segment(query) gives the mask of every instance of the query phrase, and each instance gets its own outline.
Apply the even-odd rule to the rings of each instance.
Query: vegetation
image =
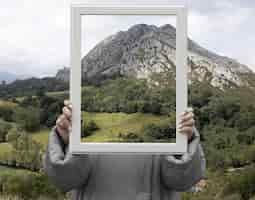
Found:
[[[82,110],[90,112],[113,112],[136,113],[136,112],[147,113],[160,114],[165,115],[172,111],[175,111],[175,88],[169,87],[158,87],[155,85],[149,85],[146,80],[141,80],[121,78],[114,80],[107,80],[100,85],[94,86],[92,85],[83,87],[82,96]]]
[[[11,128],[11,125],[9,123],[2,121],[0,121],[0,143],[2,142],[6,142],[6,136],[8,132]]]
[[[98,130],[99,130],[99,128],[97,124],[96,124],[94,120],[91,120],[87,122],[87,119],[86,119],[80,124],[82,124],[81,133],[81,137],[86,137],[92,135],[92,132]]]
[[[225,200],[245,200],[254,199],[255,193],[254,189],[255,137],[255,97],[254,90],[243,88],[230,89],[223,91],[213,87],[207,83],[202,83],[194,81],[189,89],[189,103],[194,109],[197,130],[199,130],[207,161],[207,186],[205,190],[199,193],[183,193],[183,200],[202,200],[206,199]],[[15,195],[22,199],[35,199],[39,196],[46,196],[53,199],[64,198],[47,180],[41,171],[41,163],[40,159],[47,141],[48,133],[54,124],[57,117],[62,111],[63,99],[67,98],[68,92],[60,92],[55,88],[45,89],[36,89],[31,92],[26,91],[27,89],[23,87],[24,91],[19,88],[8,89],[9,93],[0,102],[0,164],[10,166],[4,170],[0,169],[0,195]],[[171,141],[175,132],[175,89],[166,84],[161,87],[148,83],[144,80],[138,80],[123,78],[117,78],[113,80],[105,80],[96,85],[84,85],[82,93],[82,141],[114,141],[118,142],[127,141],[132,142],[157,141]],[[25,174],[20,176],[21,172]]]
[[[13,169],[2,167],[0,169],[0,194],[6,195],[6,198],[0,198],[3,199],[15,199],[20,200],[24,199],[28,200],[37,199],[44,196],[48,199],[63,199],[64,195],[59,191],[50,183],[48,181],[46,176],[42,174],[28,171],[29,170]],[[16,198],[14,197],[12,196],[16,196]]]
[[[17,130],[16,128],[12,128],[8,133],[6,138],[7,138],[8,143],[11,144],[11,151],[6,153],[2,155],[0,159],[2,164],[7,165],[14,167],[19,167],[27,169],[29,169],[32,171],[39,171],[41,167],[41,158],[43,150],[43,149],[42,145],[33,140],[32,139],[30,135],[26,133],[21,130]]]
[[[229,181],[227,185],[224,189],[224,195],[231,195],[232,193],[239,194],[241,198],[239,198],[245,200],[249,200],[253,197],[255,197],[255,186],[254,188],[255,180],[255,166],[246,167],[244,171],[240,173],[240,172],[230,177],[229,176]]]
[[[134,133],[142,139],[144,135],[142,129],[148,125],[153,124],[158,124],[164,120],[166,116],[159,116],[151,114],[135,113],[131,114],[123,113],[97,113],[83,112],[82,114],[83,122],[88,121],[88,124],[94,124],[89,129],[91,130],[90,134],[84,136],[82,141],[91,142],[104,142],[108,141],[115,142],[120,142],[131,141],[127,138],[124,136],[130,133]]]
[[[52,91],[59,91],[68,89],[68,83],[62,82],[64,81],[57,80],[54,78],[46,77],[48,78],[41,78],[43,79],[36,78],[32,78],[24,80],[17,80],[10,84],[4,85],[0,84],[0,97],[1,97],[7,100],[13,99],[13,101],[16,97],[31,96],[40,96],[40,93],[48,92]]]

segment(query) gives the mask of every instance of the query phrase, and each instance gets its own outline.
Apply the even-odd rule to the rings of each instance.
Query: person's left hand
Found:
[[[188,140],[190,140],[192,138],[193,134],[193,127],[195,124],[194,116],[193,111],[193,109],[192,108],[188,108],[188,111],[186,111],[182,113],[181,113],[180,117],[180,121],[178,125],[177,130],[179,132],[187,135],[188,136]]]

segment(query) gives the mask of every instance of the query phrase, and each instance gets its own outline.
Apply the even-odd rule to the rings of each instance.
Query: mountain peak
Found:
[[[167,32],[174,31],[175,33],[176,29],[173,25],[169,24],[166,24],[159,27],[161,30],[169,31]]]
[[[126,76],[132,76],[138,78],[143,78],[150,79],[151,75],[155,73],[167,74],[171,73],[175,78],[175,60],[176,38],[176,30],[174,26],[167,24],[158,27],[154,25],[140,24],[136,24],[125,31],[121,31],[113,35],[98,43],[82,60],[82,66],[83,78],[85,81],[102,79],[106,78],[110,78],[117,75]],[[190,39],[188,39],[189,79],[194,78],[199,81],[209,81],[212,85],[220,88],[244,85],[248,85],[247,81],[240,76],[240,74],[249,73],[253,73],[247,66],[243,65],[232,59],[218,55],[202,47]]]

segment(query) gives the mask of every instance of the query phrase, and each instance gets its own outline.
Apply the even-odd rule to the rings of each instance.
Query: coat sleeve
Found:
[[[194,136],[193,140],[188,144],[188,152],[180,157],[169,155],[161,156],[160,165],[160,170],[161,182],[168,188],[172,190],[179,191],[185,191],[189,189],[203,177],[205,172],[205,158],[204,153],[202,147],[200,143],[200,137],[198,132],[195,126],[193,129],[195,138]]]
[[[63,145],[63,143],[58,135],[55,131],[55,126],[50,133],[47,147],[46,152],[43,156],[43,169],[46,174],[53,183],[63,191],[66,192],[78,187],[86,183],[88,179],[91,169],[91,162],[88,155],[73,155],[69,152],[68,147]]]

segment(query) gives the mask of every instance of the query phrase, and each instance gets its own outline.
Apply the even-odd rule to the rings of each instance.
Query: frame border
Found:
[[[72,130],[70,136],[70,141],[69,146],[71,154],[96,153],[130,153],[175,154],[183,154],[187,152],[187,136],[176,131],[176,143],[90,143],[82,143],[80,137],[81,124],[80,120],[81,116],[81,16],[84,15],[175,15],[177,19],[176,22],[176,128],[180,120],[179,116],[181,112],[185,111],[187,108],[187,9],[186,5],[173,5],[155,6],[109,5],[71,4],[71,18],[70,51],[71,60],[70,87],[70,98],[73,105],[72,126]]]

